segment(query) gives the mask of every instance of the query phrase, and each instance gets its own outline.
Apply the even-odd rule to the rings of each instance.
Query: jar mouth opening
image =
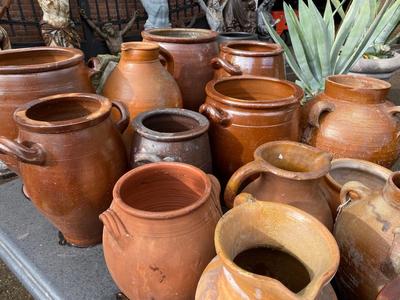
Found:
[[[283,53],[283,48],[279,45],[271,43],[267,43],[258,41],[230,41],[224,43],[220,46],[222,51],[225,52],[230,53],[234,55],[257,57],[258,56],[262,57],[269,56],[274,56]]]
[[[385,81],[370,77],[365,76],[347,75],[332,75],[327,78],[327,81],[336,85],[340,87],[350,89],[373,90],[390,89],[391,84]]]
[[[175,28],[165,28],[163,29],[151,29],[142,31],[142,36],[147,40],[153,40],[158,42],[197,43],[216,41],[218,33],[210,30],[204,29]]]
[[[156,43],[146,42],[126,42],[121,44],[121,49],[122,51],[135,50],[150,51],[159,50],[160,46]]]

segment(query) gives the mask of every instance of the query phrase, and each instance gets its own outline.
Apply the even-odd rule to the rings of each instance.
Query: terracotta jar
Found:
[[[227,299],[231,300],[252,299],[287,300],[313,299],[335,300],[336,296],[329,283],[338,268],[339,260],[339,252],[336,242],[331,234],[323,225],[310,215],[294,207],[278,203],[254,201],[244,203],[226,213],[219,221],[215,233],[215,246],[217,255],[206,268],[201,277],[196,292],[196,300],[202,300]]]
[[[0,51],[0,135],[12,139],[16,138],[18,133],[17,127],[13,119],[13,114],[17,107],[27,103],[32,100],[43,97],[61,93],[74,92],[93,92],[90,80],[90,76],[92,72],[84,63],[84,56],[81,50],[70,48],[35,47],[31,48],[13,49]],[[5,161],[9,165],[13,162],[1,154],[0,159]],[[11,166],[15,169],[17,166]]]
[[[392,166],[400,155],[400,125],[395,115],[400,112],[400,106],[395,107],[386,98],[391,85],[384,81],[368,77],[347,75],[335,75],[327,78],[324,92],[308,103],[305,110],[305,118],[307,122],[303,137],[304,142],[330,152],[337,158],[345,157],[366,160],[387,167]]]
[[[172,56],[165,50],[160,51],[160,47],[155,43],[133,42],[121,44],[121,58],[118,64],[108,78],[104,86],[103,94],[110,99],[117,99],[122,102],[128,107],[131,119],[135,118],[139,113],[159,108],[167,108],[182,107],[182,100],[179,88],[172,75],[174,68],[174,62]],[[128,129],[124,134],[124,140],[128,148],[132,142],[132,130]],[[160,52],[165,59],[168,70],[161,64],[159,57]]]
[[[235,75],[244,75],[242,74],[261,76],[272,77],[280,79],[285,79],[285,64],[283,56],[283,49],[280,45],[258,41],[233,41],[220,44],[220,52],[218,57],[213,58],[211,62],[215,70],[214,77],[215,79]]]
[[[213,244],[213,237],[216,225],[222,214],[219,202],[220,187],[216,178],[211,175],[207,175],[196,167],[180,163],[160,162],[141,166],[132,170],[119,179],[114,188],[113,194],[114,198],[111,207],[99,217],[104,224],[103,241],[104,254],[107,265],[112,277],[121,291],[130,299],[193,299],[197,283],[205,267],[215,255]]]
[[[128,166],[126,154],[121,135],[129,123],[128,114],[122,104],[115,102],[111,103],[107,98],[93,94],[70,93],[52,96],[33,101],[17,109],[14,115],[14,119],[19,129],[18,139],[12,140],[0,136],[0,153],[6,154],[18,161],[18,167],[24,183],[25,191],[35,206],[55,227],[61,231],[65,238],[70,244],[81,247],[90,246],[101,242],[102,226],[98,218],[100,213],[109,207],[112,199],[112,187],[118,179],[126,170]],[[123,117],[115,125],[110,116],[112,106],[116,107]]]
[[[174,76],[179,86],[182,93],[183,103],[184,108],[196,111],[204,101],[205,97],[204,89],[206,85],[213,77],[213,69],[209,63],[213,57],[218,56],[218,48],[217,39],[218,33],[209,30],[201,29],[168,28],[164,29],[152,29],[142,32],[143,41],[154,41],[170,52],[174,60]]]
[[[340,198],[340,191],[344,184],[350,181],[357,181],[362,183],[373,190],[382,190],[392,171],[381,166],[367,161],[343,158],[344,159],[334,159],[331,164],[331,170],[325,177],[325,183],[330,196],[329,197],[329,203],[332,213],[333,218],[335,218],[337,214],[337,210],[341,203]]]
[[[248,183],[243,191],[252,195],[260,201],[269,201],[290,204],[307,212],[315,217],[325,225],[328,229],[332,229],[333,222],[328,202],[328,195],[326,191],[322,186],[325,175],[329,172],[332,158],[330,154],[309,146],[295,142],[285,141],[278,141],[265,144],[257,148],[254,154],[255,160],[245,165],[236,171],[230,179],[226,187],[224,198],[227,207],[232,207],[234,199],[243,184]],[[261,175],[256,179],[249,183],[247,182],[256,175]]]
[[[151,162],[167,161],[171,161],[187,163],[195,166],[208,173],[212,172],[211,152],[208,135],[209,122],[205,117],[198,113],[189,110],[181,109],[159,109],[139,114],[132,122],[134,133],[133,143],[131,155],[131,161],[132,167]]]
[[[334,233],[340,249],[341,256],[340,265],[336,279],[338,287],[344,299],[375,299],[382,288],[400,275],[400,171],[391,174],[383,190],[372,190],[358,182],[348,182],[342,188],[340,197],[343,204],[337,218]]]
[[[299,141],[300,101],[304,95],[301,88],[290,82],[271,78],[248,76],[241,76],[214,80],[207,84],[206,90],[207,96],[205,103],[199,110],[210,120],[210,137],[215,171],[220,179],[226,181],[238,168],[251,161],[255,150],[259,146],[267,142],[277,140],[288,140]]]

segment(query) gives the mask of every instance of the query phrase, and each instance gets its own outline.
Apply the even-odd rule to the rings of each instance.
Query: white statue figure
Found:
[[[207,6],[203,0],[197,0],[201,8],[202,8],[206,15],[207,21],[212,31],[222,32],[225,31],[225,25],[223,13],[225,7],[229,0],[222,0],[222,4],[219,0],[209,0],[208,4]]]
[[[147,13],[148,17],[144,26],[145,29],[158,28],[170,28],[171,26],[169,15],[169,9],[168,0],[141,0],[142,5]]]

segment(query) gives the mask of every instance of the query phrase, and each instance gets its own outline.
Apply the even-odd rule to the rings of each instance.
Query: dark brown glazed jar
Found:
[[[352,158],[370,161],[385,167],[391,167],[400,155],[400,124],[395,115],[400,112],[400,106],[395,106],[387,100],[387,95],[391,86],[388,82],[369,77],[346,75],[333,75],[326,79],[325,91],[317,96],[307,104],[304,110],[304,125],[303,142],[332,153],[335,158]]]
[[[304,94],[300,87],[288,81],[264,77],[248,76],[237,76],[210,81],[206,88],[207,97],[205,103],[199,110],[210,120],[210,136],[214,167],[219,179],[226,182],[233,173],[240,167],[253,160],[253,154],[257,147],[269,141],[282,140],[299,141],[300,102]]]
[[[209,121],[201,114],[185,109],[159,109],[139,114],[132,123],[134,134],[131,156],[131,163],[132,167],[152,162],[167,161],[181,162],[193,165],[208,173],[212,172],[211,152],[208,135]]]
[[[156,299],[160,300],[183,299],[194,299],[197,284],[203,270],[215,255],[213,239],[216,225],[222,214],[219,202],[220,187],[216,178],[205,173],[196,167],[180,163],[159,162],[141,166],[132,170],[119,179],[114,188],[112,206],[99,217],[104,224],[103,239],[103,246],[106,263],[112,277],[120,290],[130,299]]]
[[[111,203],[113,186],[118,179],[128,168],[126,153],[121,134],[129,123],[128,113],[122,104],[115,102],[111,103],[107,98],[93,94],[73,93],[56,95],[33,101],[17,109],[14,115],[14,119],[19,129],[18,137],[15,141],[4,137],[0,137],[0,153],[6,154],[18,161],[17,165],[23,181],[26,192],[35,206],[55,227],[61,231],[65,238],[70,244],[82,247],[90,246],[101,242],[102,226],[98,218],[101,212],[107,209]],[[115,125],[109,116],[113,105],[120,111],[122,119]]]
[[[220,44],[220,52],[218,57],[212,59],[212,64],[215,70],[214,77],[215,79],[235,75],[250,75],[272,77],[280,79],[286,79],[285,68],[285,64],[283,56],[283,49],[280,45],[258,41],[232,41]]]
[[[207,83],[212,80],[214,71],[210,63],[211,59],[218,55],[217,33],[209,30],[201,29],[170,28],[166,29],[152,29],[142,32],[143,41],[150,41],[157,42],[171,54],[174,60],[174,76],[179,86],[182,93],[183,105],[184,108],[196,111],[204,101],[205,97],[204,89]]]

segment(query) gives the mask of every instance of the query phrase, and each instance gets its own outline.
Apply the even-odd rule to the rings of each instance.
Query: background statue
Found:
[[[204,11],[206,15],[207,21],[212,31],[223,32],[225,31],[225,24],[223,12],[225,7],[230,0],[221,0],[224,2],[220,3],[220,0],[209,0],[208,4],[207,6],[203,0],[197,0],[197,1],[202,9]]]
[[[121,31],[114,30],[112,23],[106,23],[100,28],[88,17],[83,9],[81,9],[81,16],[85,19],[88,24],[100,37],[104,39],[109,50],[111,55],[117,55],[121,50],[121,45],[123,42],[123,37],[132,26],[136,19],[137,15],[137,11],[135,11],[133,16],[130,20]]]
[[[171,26],[169,15],[169,9],[168,0],[141,0],[142,5],[144,8],[148,16],[148,18],[145,23],[144,26],[145,29],[158,28],[170,28]]]
[[[265,20],[266,20],[273,26],[275,26],[278,21],[279,23],[279,20],[275,20],[272,15],[271,12],[276,0],[264,0],[258,8],[257,11],[257,23],[258,31],[259,35],[263,37],[265,39],[271,39],[271,38],[265,25],[261,16],[262,15],[264,15]]]
[[[69,0],[37,0],[43,12],[43,17],[40,23],[42,36],[46,45],[52,47],[61,47],[80,48],[80,38],[70,17],[70,11]]]
[[[234,31],[243,32],[255,33],[257,28],[257,14],[256,10],[257,8],[257,4],[255,0],[229,0],[227,6],[224,11],[225,30],[229,32],[236,32]]]
[[[9,37],[7,32],[1,25],[0,27],[0,50],[4,50],[11,49],[11,45]],[[11,2],[11,0],[4,0],[0,7],[0,19],[2,18],[5,13],[7,9],[9,9]],[[1,170],[1,165],[0,168]]]

